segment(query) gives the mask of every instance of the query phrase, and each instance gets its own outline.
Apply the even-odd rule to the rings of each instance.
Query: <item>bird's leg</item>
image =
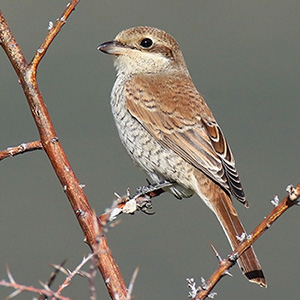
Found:
[[[137,208],[143,212],[147,214],[154,214],[154,212],[149,212],[148,208],[149,209],[152,209],[152,205],[151,198],[152,198],[156,197],[165,192],[164,188],[172,185],[172,182],[165,180],[163,182],[151,184],[149,180],[147,180],[148,185],[146,186],[139,187],[136,189],[136,193],[130,198],[135,200],[137,204]]]
[[[146,178],[148,185],[139,187],[136,190],[136,194],[131,198],[135,198],[143,196],[147,196],[151,198],[158,196],[164,192],[165,192],[164,188],[172,186],[173,184],[172,182],[165,180],[159,183],[155,183],[151,184],[151,182],[147,179]]]
[[[126,195],[121,196],[116,193],[117,199],[113,203],[111,208],[106,210],[104,214],[99,217],[102,223],[106,223],[106,222],[114,220],[117,216],[123,213],[130,214],[134,214],[137,209],[151,216],[154,212],[149,211],[152,207],[151,199],[165,192],[164,188],[169,187],[173,185],[173,183],[165,180],[159,183],[152,184],[147,180],[148,185],[140,187],[136,189],[136,192],[132,197],[128,188]]]

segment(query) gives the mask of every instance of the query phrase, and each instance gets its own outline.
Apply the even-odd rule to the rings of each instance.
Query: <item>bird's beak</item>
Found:
[[[97,50],[99,50],[105,53],[112,55],[119,55],[123,54],[126,49],[126,47],[121,43],[117,41],[113,40],[114,41],[110,41],[100,44],[97,48]]]

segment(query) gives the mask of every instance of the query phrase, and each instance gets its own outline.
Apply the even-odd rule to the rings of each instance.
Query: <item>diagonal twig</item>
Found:
[[[219,268],[212,274],[210,278],[205,285],[205,289],[203,289],[196,295],[195,300],[200,299],[205,299],[211,292],[213,288],[224,275],[228,274],[228,270],[232,267],[240,256],[272,225],[281,215],[291,207],[298,204],[300,196],[300,182],[294,189],[290,186],[288,187],[289,191],[289,195],[284,198],[281,203],[276,206],[270,213],[254,230],[244,241],[240,243],[238,247],[232,253],[227,259],[222,260],[219,264]]]
[[[50,266],[54,267],[54,271],[50,274],[50,276],[45,285],[49,288],[51,288],[50,287],[54,281],[57,275],[60,271],[64,270],[64,268],[63,267],[66,262],[66,260],[63,260],[58,266],[52,265]],[[41,294],[38,299],[39,300],[44,300],[46,299],[46,295],[42,294]]]

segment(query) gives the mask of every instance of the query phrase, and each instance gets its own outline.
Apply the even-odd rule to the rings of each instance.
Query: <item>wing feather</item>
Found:
[[[247,206],[248,205],[244,194],[231,150],[221,130],[204,100],[197,91],[189,77],[173,79],[147,75],[147,77],[143,76],[135,76],[127,82],[125,91],[126,103],[127,108],[131,115],[139,121],[150,134],[166,147],[171,149],[186,161],[204,173],[236,198]]]

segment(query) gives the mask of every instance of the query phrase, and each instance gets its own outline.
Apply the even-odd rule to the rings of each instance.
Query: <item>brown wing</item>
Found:
[[[171,149],[196,168],[200,170],[247,206],[247,203],[235,165],[234,159],[230,149],[221,130],[203,99],[194,86],[190,78],[185,76],[172,79],[167,77],[147,75],[147,79],[145,76],[136,76],[127,82],[125,91],[127,108],[134,118],[135,118],[145,127],[147,131],[165,146]]]

